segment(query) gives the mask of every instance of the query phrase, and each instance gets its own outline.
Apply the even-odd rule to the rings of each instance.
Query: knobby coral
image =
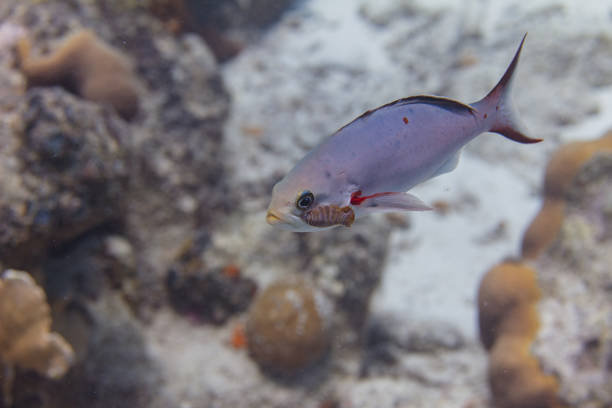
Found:
[[[250,309],[247,324],[247,344],[250,354],[263,368],[275,373],[290,374],[297,374],[303,369],[315,363],[323,356],[329,345],[325,307],[321,307],[322,299],[317,299],[317,295],[312,287],[303,280],[295,278],[276,282],[272,284],[262,292]]]
[[[489,352],[489,381],[495,403],[498,408],[532,408],[545,407],[550,408],[558,406],[556,399],[557,383],[553,377],[542,373],[536,360],[529,351],[539,325],[536,306],[541,294],[534,270],[522,263],[502,263],[489,271],[482,280],[479,290],[478,297],[480,337],[484,346]]]
[[[50,332],[51,322],[50,310],[44,292],[34,281],[28,273],[14,270],[6,270],[0,278],[0,361],[8,367],[18,366],[23,369],[36,371],[40,374],[53,379],[62,377],[68,370],[74,359],[74,354],[72,348],[59,334]],[[5,399],[9,397],[7,393],[11,385],[5,383]]]
[[[598,181],[591,173],[588,181],[579,181],[582,170],[598,156],[612,153],[612,130],[596,141],[571,143],[558,149],[547,165],[543,189],[544,197],[542,208],[525,232],[522,243],[522,259],[515,262],[505,262],[491,269],[481,281],[478,296],[479,322],[481,343],[489,352],[489,381],[495,406],[503,408],[550,408],[562,406],[561,399],[566,403],[570,394],[572,402],[587,401],[595,395],[604,394],[585,390],[597,382],[595,371],[591,370],[587,382],[568,390],[567,382],[575,383],[580,379],[575,377],[564,378],[562,374],[568,375],[568,370],[553,370],[559,377],[546,374],[542,368],[548,365],[538,359],[552,352],[542,350],[535,356],[532,351],[543,347],[539,331],[546,331],[546,343],[551,347],[551,336],[557,338],[561,335],[559,321],[572,321],[569,315],[550,316],[565,307],[582,315],[580,320],[589,319],[589,324],[578,325],[578,330],[597,330],[591,314],[600,315],[601,311],[588,312],[594,308],[601,310],[600,302],[581,301],[581,306],[567,304],[578,300],[576,288],[585,285],[594,289],[598,268],[597,264],[589,264],[586,272],[579,271],[580,263],[568,258],[567,243],[559,242],[573,238],[565,231],[566,219],[573,195],[585,195],[585,185]],[[585,336],[587,344],[598,344],[602,341],[588,338],[589,333],[584,333],[564,340],[567,345],[556,348],[578,350]],[[568,276],[576,278],[572,289],[565,293],[563,284],[552,278],[563,272],[566,267]],[[591,197],[593,211],[607,211],[601,197]],[[556,355],[552,359],[560,361],[584,359],[588,357],[574,353],[570,356]],[[550,320],[557,322],[553,328],[543,326],[542,314],[546,309],[549,314],[545,323],[550,327]],[[567,261],[549,270],[554,263],[555,252]],[[592,188],[605,197],[600,184],[596,184]],[[544,296],[561,296],[562,300],[540,299]],[[601,246],[607,238],[605,232],[599,238]],[[579,238],[581,251],[588,245]],[[587,217],[599,219],[601,215],[592,214]],[[576,387],[582,392],[575,392]]]
[[[109,104],[125,119],[132,119],[138,111],[139,103],[138,82],[126,57],[100,39],[92,32],[88,30],[81,30],[71,35],[52,53],[46,56],[34,57],[30,54],[31,42],[27,36],[18,42],[18,52],[22,71],[27,78],[28,86],[47,86],[58,85],[86,99],[97,102]]]
[[[551,245],[559,233],[565,212],[565,200],[567,193],[573,182],[576,175],[583,165],[592,158],[595,154],[605,152],[612,152],[612,130],[601,138],[593,141],[570,143],[560,148],[550,160],[546,168],[544,184],[544,201],[541,209],[525,232],[522,243],[522,256],[526,259],[534,259]]]

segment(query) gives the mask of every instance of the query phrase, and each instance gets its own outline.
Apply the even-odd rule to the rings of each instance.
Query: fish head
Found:
[[[312,174],[308,177],[303,177],[299,174],[289,173],[286,177],[277,183],[272,189],[272,198],[267,211],[266,220],[269,224],[275,227],[296,232],[309,232],[332,228],[342,224],[325,225],[308,223],[312,218],[307,215],[314,210],[319,210],[323,207],[331,206],[336,207],[344,207],[351,197],[334,190],[329,182],[317,182],[317,178]]]

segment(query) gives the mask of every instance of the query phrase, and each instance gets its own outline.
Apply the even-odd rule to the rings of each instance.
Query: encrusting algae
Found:
[[[31,41],[27,36],[18,41],[18,52],[21,70],[26,77],[29,87],[58,85],[86,99],[111,105],[126,120],[132,119],[137,113],[139,109],[139,99],[138,82],[126,57],[118,51],[102,41],[92,32],[88,30],[82,30],[74,33],[65,39],[62,45],[49,55],[37,57],[30,55]]]

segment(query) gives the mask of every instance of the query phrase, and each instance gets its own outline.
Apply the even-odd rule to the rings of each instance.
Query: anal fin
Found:
[[[444,163],[432,176],[432,178],[452,171],[456,168],[459,162],[461,153],[461,150],[459,150]]]
[[[427,211],[433,209],[417,197],[409,193],[386,192],[364,197],[354,196],[351,203],[356,206],[355,208],[359,210],[371,212],[406,211]]]

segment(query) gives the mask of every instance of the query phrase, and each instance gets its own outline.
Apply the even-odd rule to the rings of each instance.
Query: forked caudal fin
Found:
[[[514,73],[517,66],[522,48],[527,34],[525,34],[511,62],[503,76],[494,88],[489,92],[487,96],[477,103],[473,104],[479,111],[490,112],[494,115],[495,120],[488,130],[502,135],[505,137],[520,143],[536,143],[543,140],[528,137],[522,131],[518,116],[511,99],[511,90]]]

